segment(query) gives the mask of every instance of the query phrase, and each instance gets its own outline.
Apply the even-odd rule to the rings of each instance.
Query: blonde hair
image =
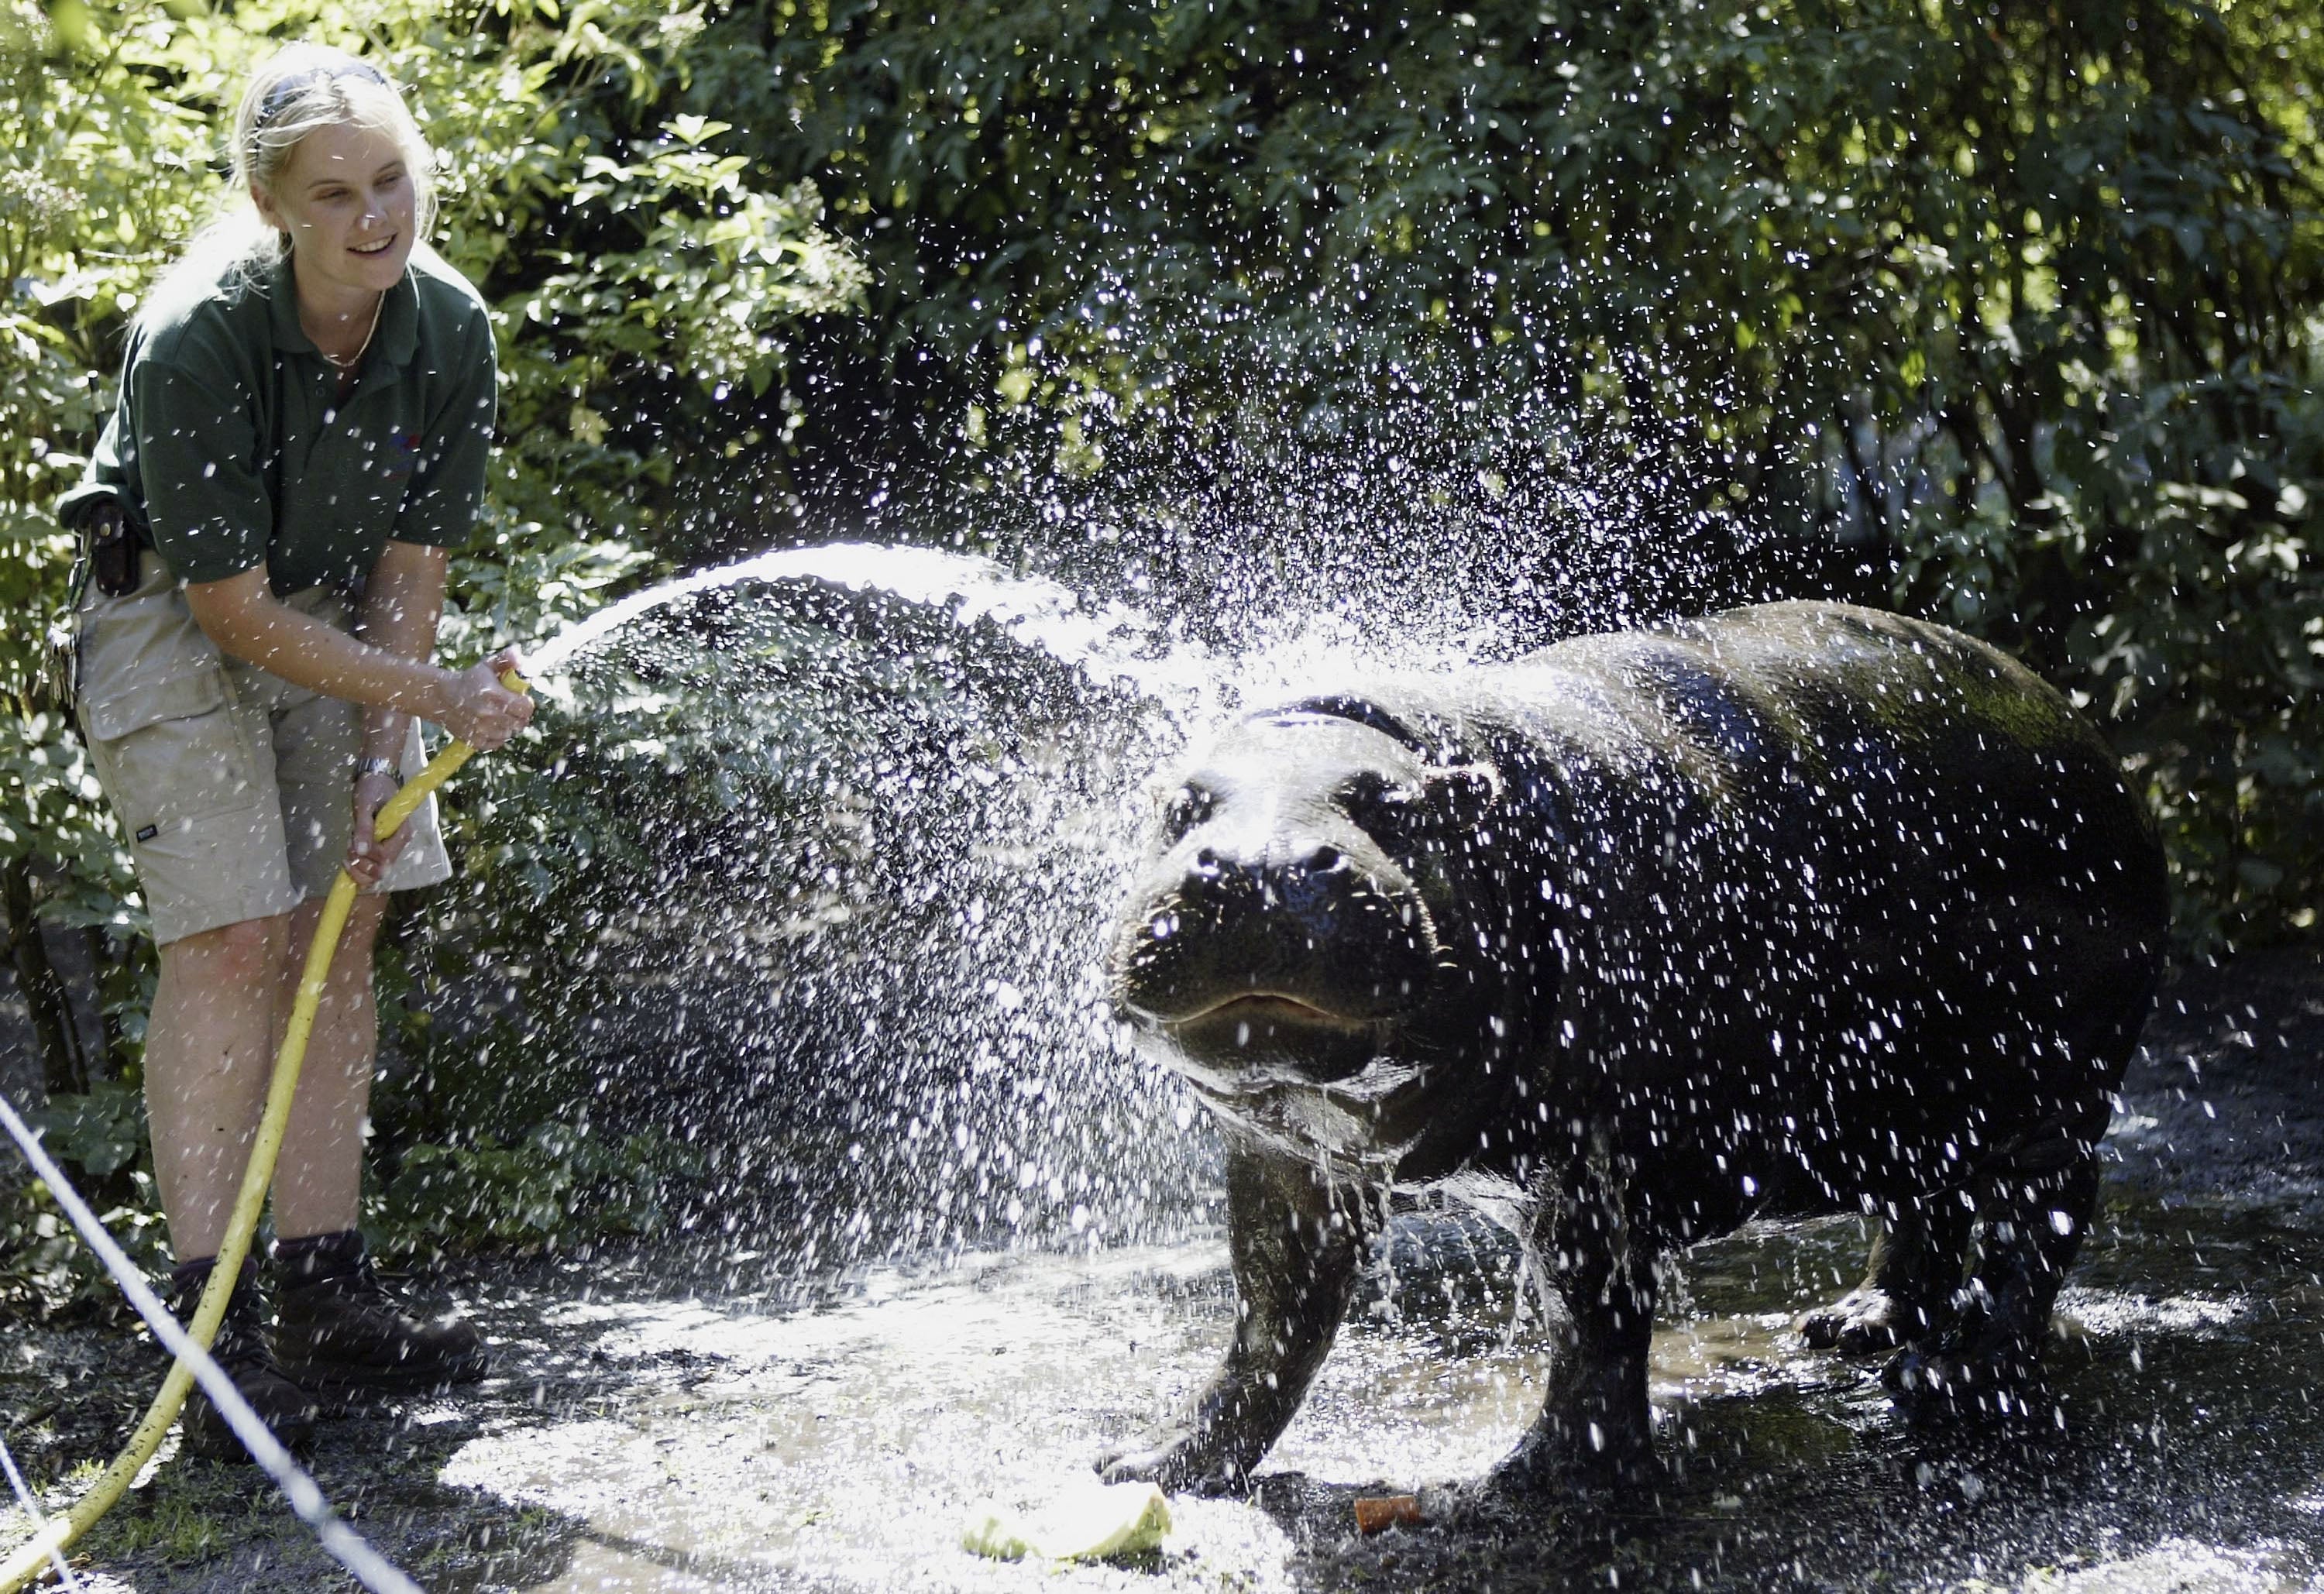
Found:
[[[302,138],[325,126],[348,124],[384,133],[401,147],[414,190],[417,238],[424,242],[436,218],[435,155],[396,87],[375,64],[330,46],[298,42],[280,51],[256,68],[240,98],[229,133],[230,185],[217,214],[163,274],[148,300],[149,306],[171,302],[176,291],[235,278],[246,281],[262,278],[290,253],[289,236],[265,223],[250,197],[253,189],[268,193]]]

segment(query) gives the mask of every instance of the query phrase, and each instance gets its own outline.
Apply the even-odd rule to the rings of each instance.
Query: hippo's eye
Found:
[[[1417,792],[1371,771],[1353,777],[1334,794],[1335,804],[1384,851],[1391,853],[1411,850],[1417,843],[1423,813]]]
[[[1164,802],[1159,817],[1160,838],[1164,844],[1175,843],[1210,817],[1215,805],[1214,794],[1203,788],[1190,785],[1174,793]]]

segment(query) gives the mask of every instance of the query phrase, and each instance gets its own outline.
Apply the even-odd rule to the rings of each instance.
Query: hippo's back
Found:
[[[1931,867],[2035,868],[2034,878],[2072,876],[2082,885],[2120,884],[2125,908],[2160,923],[2162,864],[2151,822],[2101,737],[2063,696],[1998,650],[1957,631],[1911,619],[1837,604],[1787,602],[1736,610],[1655,631],[1581,638],[1545,650],[1517,668],[1554,686],[1551,701],[1586,696],[1603,731],[1609,705],[1618,719],[1611,747],[1671,764],[1686,785],[1777,842],[1842,845],[1864,868],[1895,880]]]
[[[2110,797],[2126,814],[2135,815],[2109,750],[2066,699],[2006,655],[1962,633],[1906,618],[1837,604],[1789,602],[1738,609],[1651,631],[1582,637],[1546,650],[1515,667],[1555,686],[1553,697],[1580,690],[1600,705],[1618,705],[1628,727],[1656,749],[1683,749],[1707,779],[1746,786],[1769,772],[1868,778],[1879,785],[1912,770],[1923,788],[1963,779],[1981,783],[2015,778],[2054,787],[2059,781]]]
[[[1575,806],[1630,840],[1617,851],[1640,860],[1628,884],[1665,955],[1685,964],[1726,967],[1755,989],[1822,1002],[1821,991],[1851,989],[1865,1012],[1904,1002],[1949,1010],[2115,1009],[2126,990],[2142,1006],[2159,963],[2168,907],[2162,858],[2151,820],[2102,739],[2064,697],[1997,649],[1940,626],[1837,604],[1781,603],[1733,611],[1653,631],[1579,638],[1508,666],[1496,693]]]

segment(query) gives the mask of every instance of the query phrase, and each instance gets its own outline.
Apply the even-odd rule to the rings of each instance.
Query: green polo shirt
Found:
[[[91,497],[110,493],[180,580],[202,584],[264,566],[278,596],[324,585],[346,588],[369,576],[388,539],[449,548],[466,541],[478,513],[495,415],[497,360],[488,315],[474,287],[424,245],[384,300],[358,379],[342,398],[337,373],[300,327],[288,261],[252,282],[226,272],[215,281],[180,280],[140,315],[131,333],[118,401],[83,481],[59,507],[68,519]]]

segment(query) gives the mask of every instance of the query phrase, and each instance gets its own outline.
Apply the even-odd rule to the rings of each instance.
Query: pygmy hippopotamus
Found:
[[[1648,1355],[1659,1257],[1757,1218],[1859,1212],[1880,1224],[1864,1283],[1802,1325],[1812,1343],[1856,1350],[1901,1345],[1886,1375],[1907,1413],[2053,1414],[2039,1396],[2038,1345],[2096,1200],[2095,1146],[2157,980],[2168,902],[2154,826],[2102,740],[2065,699],[1999,650],[1942,627],[1837,604],[1783,602],[1637,632],[1582,637],[1496,667],[1390,678],[1250,715],[1227,732],[1176,786],[1111,947],[1112,1004],[1214,1113],[1225,1138],[1230,1251],[1241,1305],[1225,1361],[1182,1424],[1152,1447],[1101,1462],[1108,1476],[1214,1492],[1238,1488],[1293,1416],[1334,1336],[1391,1188],[1438,1185],[1515,1229],[1564,1307],[1544,1406],[1495,1481],[1524,1490],[1633,1474],[1649,1456]]]

